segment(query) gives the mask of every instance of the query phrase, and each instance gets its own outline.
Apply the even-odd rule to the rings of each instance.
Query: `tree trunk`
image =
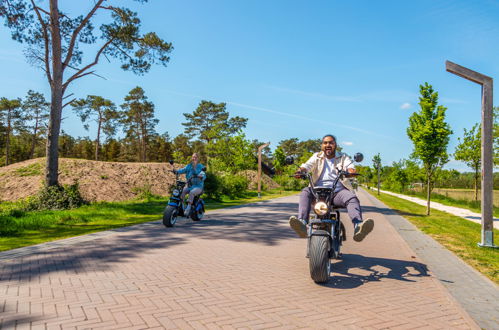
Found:
[[[6,165],[8,165],[10,164],[10,143],[11,125],[11,109],[8,109],[7,112],[7,123],[6,142],[6,161],[5,159]]]
[[[52,54],[52,73],[51,96],[51,106],[48,130],[46,150],[47,161],[46,162],[46,185],[51,186],[58,185],[58,142],[60,130],[62,110],[63,90],[63,73],[61,47],[61,40],[59,22],[58,0],[50,0],[50,12],[51,18],[50,23]]]
[[[99,156],[100,138],[101,124],[101,119],[99,119],[98,123],[97,138],[96,136],[95,147],[95,159],[96,161],[99,160]]]
[[[426,215],[430,215],[430,203],[431,189],[430,185],[431,183],[431,179],[430,175],[428,175],[427,184],[427,210]]]

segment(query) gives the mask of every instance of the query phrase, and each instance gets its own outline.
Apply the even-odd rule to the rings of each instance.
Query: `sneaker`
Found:
[[[184,211],[184,213],[185,217],[189,217],[191,208],[191,207],[190,203]]]
[[[373,229],[374,227],[374,220],[369,218],[362,222],[357,222],[355,223],[353,239],[358,242],[362,241]]]
[[[300,238],[306,238],[307,236],[307,231],[306,222],[303,220],[299,219],[295,216],[291,216],[289,219],[289,223],[291,228],[297,233]]]

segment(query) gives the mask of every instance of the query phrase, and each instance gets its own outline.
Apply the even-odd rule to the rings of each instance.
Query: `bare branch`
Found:
[[[66,103],[62,106],[62,110],[63,109],[68,105],[72,103],[72,102],[76,100],[76,98],[73,98],[72,100]]]
[[[72,57],[77,38],[79,34],[85,25],[87,24],[90,19],[100,7],[100,5],[106,0],[99,0],[94,6],[92,9],[82,21],[79,26],[75,29],[71,38],[70,43],[66,57],[63,63],[63,70],[69,64]]]
[[[44,44],[45,52],[45,60],[44,58],[45,65],[45,69],[48,80],[50,85],[52,85],[52,78],[49,63],[49,38],[47,30],[47,25],[43,20],[40,13],[40,8],[35,5],[34,0],[31,0],[31,2],[43,29]]]
[[[70,97],[74,95],[74,93],[72,93],[68,95],[63,97],[63,100]]]
[[[105,49],[111,44],[114,39],[115,38],[112,38],[105,43],[97,53],[94,62],[91,63],[81,69],[68,79],[63,85],[63,89],[65,90],[70,83],[74,80],[82,77],[93,72],[84,74],[84,72],[90,68],[98,63],[99,59],[100,56]]]

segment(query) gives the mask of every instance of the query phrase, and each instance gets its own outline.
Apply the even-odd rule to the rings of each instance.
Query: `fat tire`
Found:
[[[330,267],[329,250],[329,236],[324,236],[314,235],[310,237],[309,252],[309,260],[310,274],[312,279],[317,283],[324,283],[328,282],[329,278]]]
[[[172,227],[175,225],[177,216],[178,215],[177,208],[169,205],[169,206],[166,207],[163,214],[163,224],[167,227]]]
[[[190,216],[193,221],[198,221],[202,220],[204,214],[204,210],[202,207],[200,211],[196,211],[196,210],[191,211],[191,215]]]

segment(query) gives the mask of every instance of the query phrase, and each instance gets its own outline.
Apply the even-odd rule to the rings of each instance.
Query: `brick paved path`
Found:
[[[442,286],[368,198],[361,197],[366,216],[375,217],[376,225],[372,234],[361,244],[351,241],[351,224],[347,222],[348,239],[343,249],[344,259],[333,263],[333,278],[327,286],[316,285],[309,277],[308,260],[304,258],[306,240],[296,238],[287,224],[287,218],[296,211],[297,196],[293,196],[246,206],[210,212],[206,220],[199,223],[180,221],[175,228],[166,229],[158,222],[150,223],[67,241],[34,249],[19,249],[14,253],[0,254],[0,322],[2,329],[81,329],[100,328],[109,329],[182,328],[264,328],[395,329],[428,328],[477,329],[477,325]]]

